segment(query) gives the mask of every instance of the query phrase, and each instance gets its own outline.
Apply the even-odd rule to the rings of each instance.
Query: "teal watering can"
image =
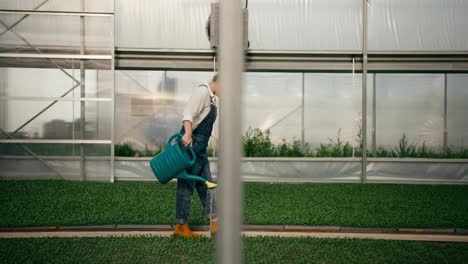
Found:
[[[185,170],[194,165],[196,158],[196,154],[191,146],[186,147],[181,143],[182,134],[178,133],[171,136],[169,139],[165,150],[150,160],[150,166],[155,176],[161,184],[165,184],[174,178],[193,180],[204,182],[209,189],[215,188],[217,184],[208,181],[202,177],[189,174]]]

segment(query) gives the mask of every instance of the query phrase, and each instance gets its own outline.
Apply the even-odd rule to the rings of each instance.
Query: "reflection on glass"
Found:
[[[112,113],[111,102],[85,102],[83,106],[85,115],[84,132],[84,138],[81,135],[81,106],[80,102],[66,101],[59,101],[40,115],[35,118],[23,128],[15,133],[16,130],[22,126],[38,113],[49,105],[50,101],[29,101],[13,100],[11,101],[3,101],[0,110],[0,128],[16,139],[90,139],[110,140],[111,136],[111,121]],[[0,138],[8,138],[2,132]]]
[[[136,150],[147,150],[153,152],[162,148],[170,135],[180,130],[181,126],[183,108],[191,93],[193,88],[208,81],[214,75],[209,72],[173,72],[151,71],[116,71],[116,120],[115,124],[116,130],[116,143],[120,145],[128,145]]]
[[[440,149],[443,144],[444,81],[444,75],[440,74],[376,74],[376,93],[377,107],[376,111],[377,119],[376,125],[377,129],[377,145],[385,148],[388,150],[394,150],[398,152],[402,145],[407,149],[411,146],[424,146],[428,148]]]
[[[27,53],[32,53],[36,54],[38,49],[43,53],[52,53],[79,54],[81,42],[81,22],[79,16],[61,16],[31,15],[16,25],[13,30],[9,31],[5,26],[0,25],[0,52]],[[112,54],[113,45],[113,16],[107,16],[105,17],[85,17],[85,29],[84,42],[85,54]],[[24,15],[16,14],[2,14],[1,19],[9,27],[21,19]]]
[[[448,142],[449,147],[454,150],[458,150],[461,148],[468,148],[468,74],[449,74],[447,77],[447,120]]]
[[[242,131],[247,131],[248,128],[257,128],[263,131],[270,130],[273,143],[279,143],[284,139],[289,141],[296,140],[301,140],[301,101],[302,94],[301,73],[245,73],[245,80],[243,102],[244,106],[243,123]]]
[[[338,140],[349,143],[354,153],[359,151],[361,120],[361,93],[362,89],[361,84],[361,74],[356,74],[353,82],[353,74],[306,73],[305,78],[305,140],[315,148],[321,145],[338,145]]]
[[[80,69],[64,69],[65,73],[56,68],[0,68],[0,96],[23,97],[60,97],[66,92],[70,90],[78,82],[74,82],[67,74],[74,77],[76,81],[80,81]],[[88,97],[93,98],[97,97],[104,98],[112,98],[112,70],[107,70],[85,69],[85,84],[84,89],[85,93],[84,97]],[[66,95],[65,98],[77,98],[81,97],[81,86],[77,86],[74,90]]]

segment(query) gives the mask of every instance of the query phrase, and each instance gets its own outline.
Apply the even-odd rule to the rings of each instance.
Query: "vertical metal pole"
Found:
[[[448,77],[446,72],[444,75],[444,118],[443,116],[444,122],[444,128],[443,143],[443,147],[445,151],[448,147],[448,137],[447,118],[447,104],[448,86]]]
[[[85,54],[85,17],[80,15],[80,54],[83,55]],[[80,139],[85,139],[85,102],[81,100],[80,105]],[[81,180],[86,180],[85,157],[85,148],[84,144],[80,144],[80,172]],[[80,60],[80,98],[86,97],[85,90],[85,68],[84,61]],[[84,0],[81,0],[81,9],[84,13],[85,9],[85,5]]]
[[[240,174],[241,138],[241,112],[239,108],[242,104],[242,79],[244,63],[244,49],[243,18],[240,0],[222,0],[220,4],[220,51],[219,55],[220,69],[220,144],[219,167],[220,185],[218,193],[219,197],[219,232],[217,242],[217,263],[240,263],[242,258],[241,241],[241,234],[242,210],[241,206],[242,192]]]
[[[363,54],[362,91],[362,129],[361,127],[362,133],[362,169],[361,182],[365,183],[366,179],[367,169],[367,70],[368,66],[367,55],[368,57],[367,50],[367,36],[368,8],[367,4],[369,0],[363,0]]]
[[[110,182],[114,182],[115,180],[115,15],[113,15],[112,18],[112,41],[111,48],[110,46],[112,56],[111,63],[112,85],[112,98],[111,107],[112,111],[111,122],[111,150],[110,159],[111,173]],[[115,0],[114,2],[114,7],[115,5]]]
[[[301,103],[302,105],[301,110],[302,108],[301,115],[301,137],[303,148],[305,145],[305,79],[305,74],[306,73],[302,72],[302,86]]]
[[[376,75],[374,72],[373,77],[373,89],[372,108],[372,121],[373,119],[372,126],[372,147],[374,155],[375,158],[377,154],[376,135],[376,90],[377,92],[376,85]]]

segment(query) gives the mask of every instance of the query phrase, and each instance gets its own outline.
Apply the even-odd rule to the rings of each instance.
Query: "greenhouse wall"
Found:
[[[461,0],[440,1],[436,0],[368,0],[365,13],[362,0],[281,1],[249,0],[249,45],[247,49],[241,110],[244,153],[242,163],[242,176],[245,181],[468,183],[468,45],[468,2]],[[219,66],[216,50],[211,49],[204,29],[213,0],[111,1],[74,0],[70,1],[44,0],[0,1],[0,177],[12,179],[33,178],[58,178],[78,180],[154,180],[148,165],[149,159],[164,149],[167,139],[181,128],[182,110],[194,87],[208,81]],[[208,150],[213,174],[217,175],[218,133],[216,129]]]

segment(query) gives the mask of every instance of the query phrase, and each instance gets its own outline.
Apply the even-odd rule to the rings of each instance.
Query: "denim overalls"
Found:
[[[215,218],[215,201],[212,192],[209,192],[205,184],[197,181],[182,179],[177,179],[176,206],[176,223],[181,224],[185,224],[189,215],[191,199],[195,186],[204,209],[206,217],[209,219]],[[192,138],[193,148],[196,154],[196,163],[186,171],[190,174],[197,175],[205,178],[209,181],[212,181],[209,163],[206,150],[207,148],[209,139],[212,133],[213,126],[217,116],[217,108],[214,103],[212,97],[211,100],[210,111],[198,126],[192,133]],[[182,127],[181,134],[185,133],[184,127]],[[206,85],[202,85],[208,88]]]

